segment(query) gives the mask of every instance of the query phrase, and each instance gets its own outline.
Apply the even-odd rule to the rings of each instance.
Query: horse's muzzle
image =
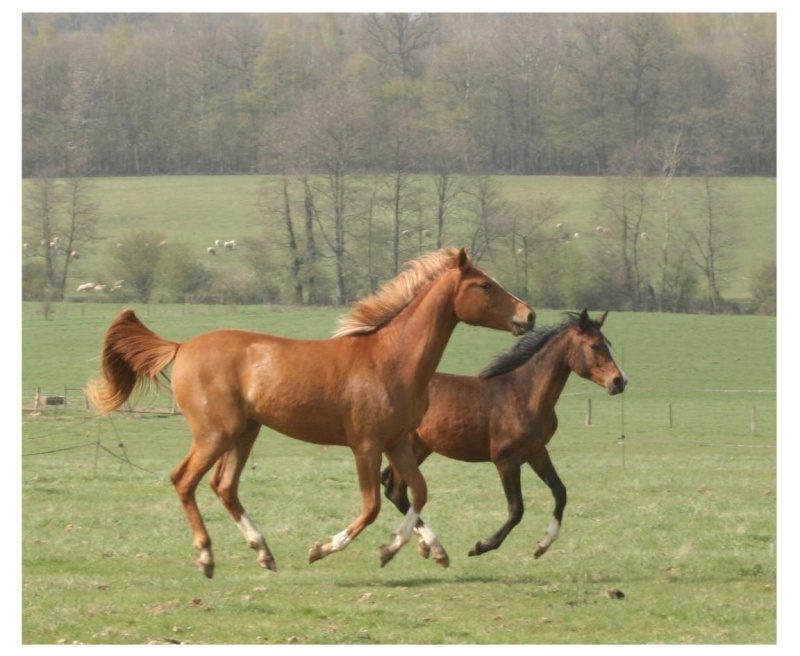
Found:
[[[610,395],[615,395],[623,392],[627,384],[627,378],[623,372],[621,375],[614,378],[607,386],[607,390]]]
[[[533,329],[535,325],[535,320],[536,316],[534,311],[531,310],[528,314],[524,321],[512,321],[512,335],[519,336]]]

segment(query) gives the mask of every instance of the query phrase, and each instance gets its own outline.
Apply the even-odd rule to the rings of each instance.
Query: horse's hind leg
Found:
[[[496,533],[486,540],[477,542],[467,555],[471,556],[480,555],[488,551],[499,548],[512,529],[521,521],[524,510],[521,487],[520,465],[514,460],[498,460],[495,464],[501,479],[508,506],[508,519]]]
[[[408,441],[403,441],[385,452],[391,464],[391,476],[401,492],[399,509],[407,508],[405,518],[398,530],[392,543],[381,547],[381,565],[384,566],[410,538],[412,530],[420,535],[419,551],[426,558],[433,552],[435,562],[443,567],[449,566],[449,557],[433,531],[419,516],[427,498],[427,487],[418,465],[429,453],[415,455]],[[406,487],[411,487],[413,502],[409,508]]]
[[[542,556],[558,537],[565,507],[567,502],[567,492],[554,467],[546,448],[541,448],[529,461],[530,465],[545,484],[551,489],[555,502],[554,513],[545,536],[537,545],[534,555],[536,559]]]
[[[211,541],[196,502],[196,488],[202,478],[218,458],[225,447],[220,441],[201,441],[195,438],[189,453],[172,471],[171,479],[183,506],[192,531],[194,547],[200,551],[197,563],[200,568],[209,579],[213,576],[214,566],[214,560],[211,548]]]
[[[232,446],[218,460],[210,481],[211,487],[223,503],[247,541],[249,547],[258,552],[258,562],[261,567],[273,571],[277,571],[276,563],[267,546],[264,536],[247,513],[239,500],[238,489],[241,474],[260,430],[260,424],[252,422],[237,436]]]

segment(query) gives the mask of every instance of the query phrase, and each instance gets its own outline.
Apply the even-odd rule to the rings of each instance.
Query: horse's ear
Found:
[[[591,321],[589,317],[587,309],[584,309],[579,316],[578,325],[581,330],[586,330],[589,326]]]
[[[466,248],[462,247],[459,251],[457,257],[457,263],[459,269],[464,270],[471,265],[471,262],[469,254]]]
[[[608,311],[605,311],[601,317],[595,321],[596,324],[598,328],[602,327],[608,313]]]

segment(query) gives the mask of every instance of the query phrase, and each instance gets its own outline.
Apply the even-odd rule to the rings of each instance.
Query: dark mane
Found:
[[[537,327],[533,330],[521,336],[509,351],[496,357],[493,361],[477,374],[478,378],[484,379],[508,373],[514,370],[529,361],[534,355],[538,353],[555,337],[578,322],[580,318],[580,314],[576,312],[565,312],[565,319],[558,325]],[[589,326],[599,328],[598,324],[593,320],[589,320]]]

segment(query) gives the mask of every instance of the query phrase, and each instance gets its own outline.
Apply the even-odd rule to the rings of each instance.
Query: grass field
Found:
[[[234,239],[243,247],[249,238],[262,235],[264,219],[257,212],[258,189],[268,179],[277,185],[277,179],[264,176],[159,176],[133,178],[91,179],[91,198],[99,207],[98,241],[83,247],[80,260],[74,261],[67,292],[73,294],[78,285],[89,280],[108,279],[108,249],[131,230],[161,231],[167,241],[183,241],[216,273],[224,273],[240,267],[246,268],[244,248],[212,258],[206,256],[206,249],[216,241]],[[722,295],[728,299],[743,299],[751,296],[753,279],[765,262],[775,259],[776,239],[776,178],[730,178],[723,181],[725,204],[718,208],[725,236],[734,242],[718,263]],[[519,203],[522,208],[542,197],[553,198],[565,208],[558,218],[570,234],[578,233],[584,236],[572,243],[574,248],[590,249],[597,236],[595,229],[598,222],[604,222],[600,199],[607,181],[597,177],[533,176],[503,176],[496,179],[503,199]],[[654,209],[648,216],[648,225],[642,227],[653,236],[639,257],[657,257],[661,231],[661,213]],[[686,202],[697,189],[700,180],[687,178],[674,180],[676,198]],[[469,245],[469,229],[451,225],[448,235],[449,244],[457,246]],[[23,192],[30,189],[31,181],[23,181]],[[295,190],[295,200],[301,200],[300,190]],[[687,222],[691,211],[684,207]]]
[[[76,406],[46,408],[40,416],[22,411],[22,643],[132,644],[178,642],[197,644],[774,644],[777,640],[776,319],[769,317],[724,317],[610,313],[604,330],[631,381],[625,395],[611,398],[586,381],[572,377],[559,404],[560,427],[549,450],[570,494],[561,538],[541,560],[533,560],[533,547],[546,529],[553,506],[549,492],[529,470],[522,473],[526,515],[499,550],[473,559],[465,555],[476,540],[488,537],[505,519],[505,499],[492,464],[467,465],[433,457],[423,467],[430,489],[425,515],[450,553],[451,565],[446,571],[419,557],[410,544],[383,569],[376,553],[399,523],[400,515],[386,503],[380,517],[346,551],[309,566],[306,554],[312,543],[340,531],[358,512],[360,500],[351,453],[344,449],[315,447],[263,430],[242,480],[242,500],[264,532],[278,564],[278,575],[260,570],[236,527],[205,484],[198,498],[215,544],[216,578],[207,581],[195,567],[188,526],[168,476],[188,448],[190,437],[182,416],[124,412],[99,421]],[[45,320],[40,305],[25,303],[22,308],[23,341],[22,386],[26,403],[37,386],[47,395],[82,386],[97,370],[101,336],[120,307],[96,303],[55,305]],[[238,327],[309,338],[329,336],[339,310],[156,305],[134,307],[149,328],[178,341],[215,327]],[[459,325],[439,370],[470,374],[512,344],[509,335]],[[539,324],[558,322],[557,311],[540,311]],[[585,426],[587,401],[592,400],[592,426]]]

